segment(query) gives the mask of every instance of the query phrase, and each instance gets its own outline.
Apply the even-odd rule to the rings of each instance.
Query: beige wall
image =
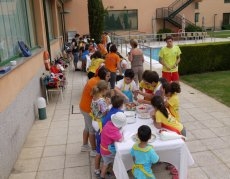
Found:
[[[230,13],[230,3],[224,3],[224,0],[203,0],[200,4],[199,10],[198,11],[200,14],[200,20],[199,24],[201,27],[202,23],[202,17],[206,18],[205,19],[205,26],[208,27],[213,27],[214,25],[214,14],[217,14],[215,18],[215,23],[218,30],[222,25],[223,13]]]
[[[103,6],[109,10],[122,10],[126,9],[129,10],[134,9],[138,9],[138,31],[142,32],[151,33],[152,33],[154,28],[153,25],[153,18],[155,17],[156,13],[156,8],[164,7],[168,7],[169,5],[175,1],[176,0],[154,0],[156,1],[151,0],[147,0],[137,1],[129,0],[103,0]],[[65,9],[71,11],[71,13],[65,15],[66,25],[66,30],[68,31],[77,30],[81,35],[84,34],[89,33],[88,27],[87,2],[86,0],[73,0],[66,3],[65,4]],[[191,6],[186,7],[186,10],[184,10],[185,15],[192,21],[194,21],[194,4],[189,5]],[[156,24],[156,28],[158,29],[162,28],[163,24],[162,21],[157,20]],[[174,27],[170,25],[169,25],[169,27]],[[175,31],[177,30],[175,27]]]

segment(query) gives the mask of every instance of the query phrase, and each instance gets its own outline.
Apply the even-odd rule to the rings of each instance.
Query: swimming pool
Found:
[[[151,59],[158,61],[159,61],[159,52],[161,48],[162,47],[154,47],[156,48],[153,47],[151,48],[141,48],[145,56],[146,56],[150,57],[150,50],[151,52]]]

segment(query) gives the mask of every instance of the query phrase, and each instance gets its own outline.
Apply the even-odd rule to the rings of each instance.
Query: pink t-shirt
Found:
[[[122,135],[117,127],[115,127],[111,121],[108,121],[104,127],[103,128],[101,134],[101,145],[100,149],[101,155],[110,155],[111,153],[111,152],[107,150],[109,145],[112,144],[114,144],[114,142],[119,141],[121,138],[122,140]]]

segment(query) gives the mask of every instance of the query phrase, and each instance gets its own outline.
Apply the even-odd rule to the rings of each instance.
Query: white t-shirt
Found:
[[[138,88],[134,80],[131,80],[133,81],[129,84],[125,84],[124,79],[120,80],[117,82],[116,87],[118,87],[121,91],[125,90],[126,92],[128,90],[133,91],[138,90]]]

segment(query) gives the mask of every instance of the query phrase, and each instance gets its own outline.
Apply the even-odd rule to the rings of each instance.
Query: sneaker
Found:
[[[91,149],[90,154],[91,157],[95,157],[97,155],[97,151],[96,150],[92,150]]]
[[[94,173],[96,177],[100,177],[100,169],[96,169],[95,168]]]
[[[91,151],[91,149],[89,145],[82,145],[81,148],[81,152],[86,152]]]

